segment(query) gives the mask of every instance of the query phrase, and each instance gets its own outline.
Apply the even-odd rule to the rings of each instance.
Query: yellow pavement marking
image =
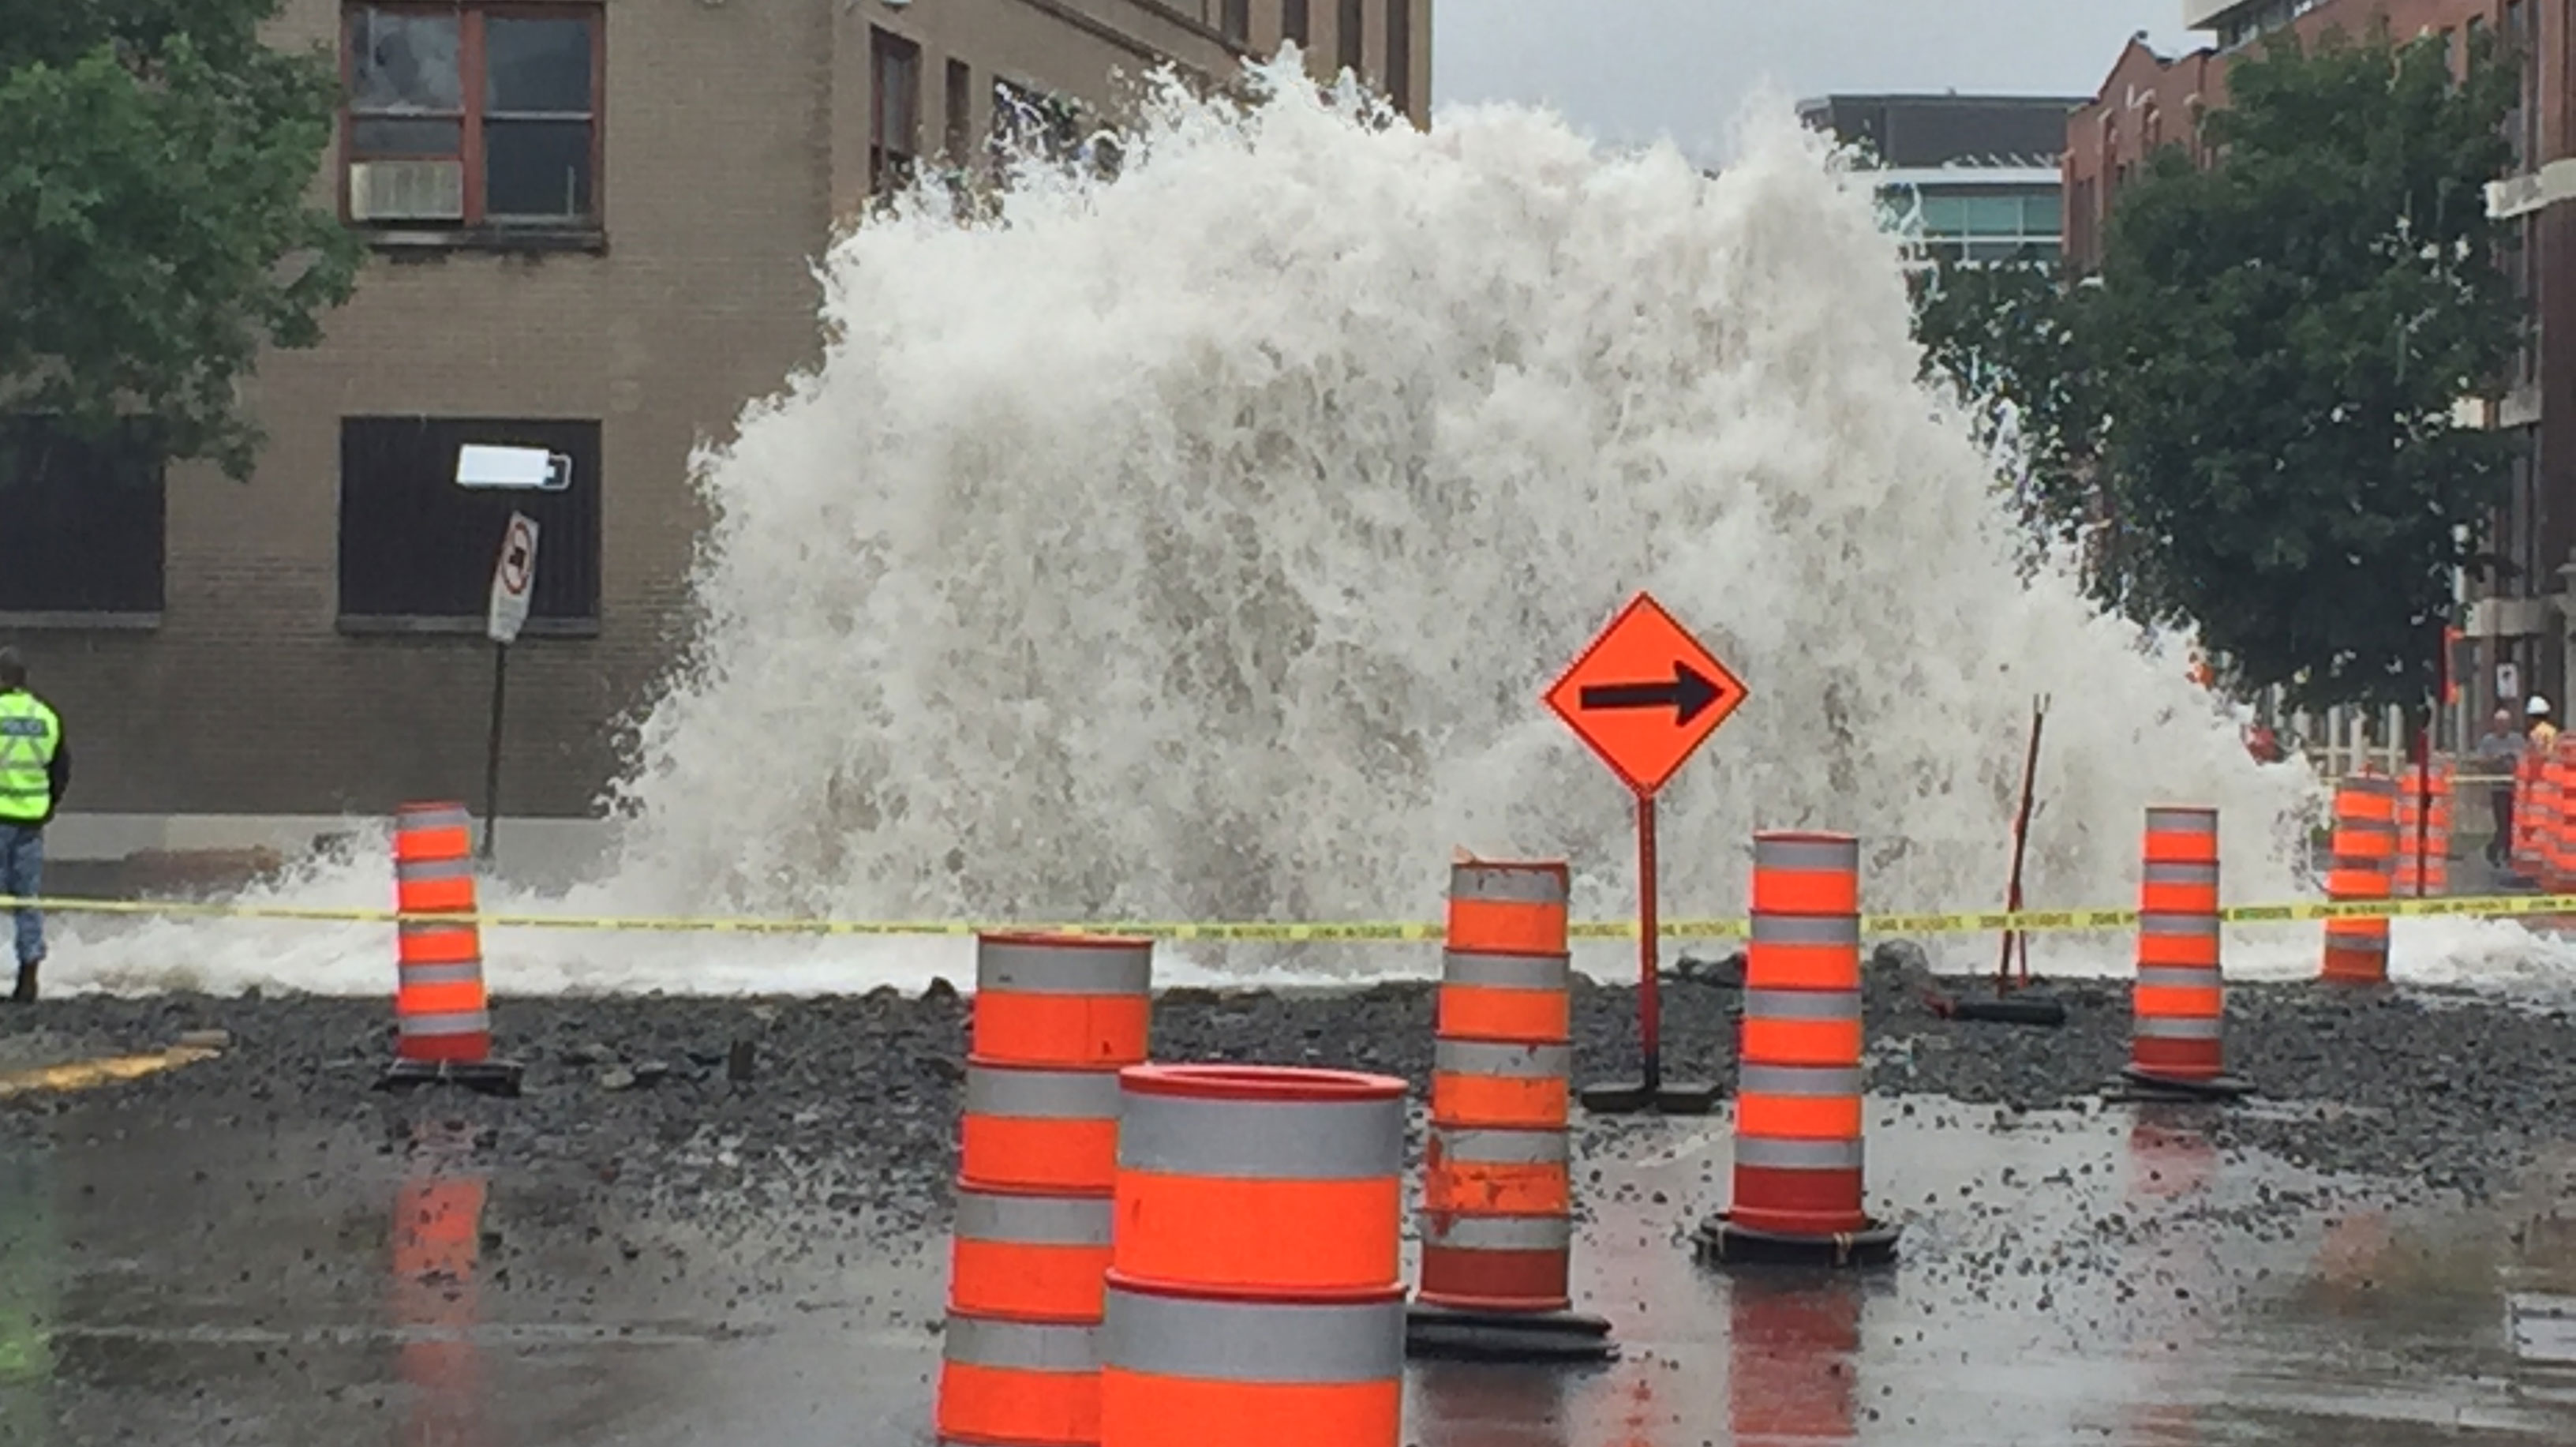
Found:
[[[88,1089],[113,1082],[127,1081],[217,1056],[220,1052],[204,1047],[178,1046],[156,1053],[100,1058],[0,1073],[0,1099],[41,1092],[66,1092]]]

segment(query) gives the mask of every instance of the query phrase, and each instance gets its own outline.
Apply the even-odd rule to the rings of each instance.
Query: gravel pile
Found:
[[[0,1133],[46,1135],[69,1113],[111,1108],[228,1125],[354,1124],[381,1135],[390,1154],[424,1122],[466,1125],[501,1164],[667,1205],[749,1211],[824,1207],[903,1230],[944,1213],[961,1093],[967,1002],[937,987],[928,994],[785,999],[558,997],[496,1001],[500,1053],[526,1066],[524,1097],[493,1101],[450,1089],[402,1095],[370,1089],[392,1050],[386,1002],[310,997],[67,999],[0,1011],[0,1066],[43,1054],[158,1049],[189,1031],[224,1030],[231,1042],[221,1057],[94,1093],[0,1098]],[[2480,1197],[2505,1186],[2534,1150],[2576,1121],[2576,1028],[2565,1016],[2447,991],[2336,991],[2308,984],[2235,986],[2230,992],[2230,1067],[2260,1088],[2259,1104],[2207,1111],[2220,1145],[2259,1148],[2316,1169],[2393,1177]],[[1883,953],[1866,986],[1873,1091],[2042,1110],[2097,1093],[2128,1058],[2127,989],[2117,981],[2071,983],[2051,991],[2069,1007],[2065,1027],[2046,1029],[1944,1019],[1931,996],[1986,987],[1928,976],[1901,953]],[[1348,1066],[1427,1082],[1432,1055],[1432,987],[1408,982],[1334,993],[1168,991],[1156,1005],[1158,1058]],[[1665,1073],[1732,1086],[1741,979],[1730,962],[1688,961],[1664,989]],[[1634,990],[1582,984],[1574,1004],[1578,1080],[1635,1075]]]

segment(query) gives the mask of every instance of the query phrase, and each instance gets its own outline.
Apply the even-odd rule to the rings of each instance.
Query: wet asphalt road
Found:
[[[936,1362],[964,1005],[939,993],[800,1001],[502,1000],[503,1048],[530,1066],[523,1100],[369,1091],[389,1048],[380,1001],[69,1000],[0,1015],[0,1069],[159,1046],[187,1028],[230,1031],[222,1056],[116,1086],[0,1098],[0,1444],[402,1443],[414,1447],[925,1443]],[[1922,1004],[1929,980],[1880,969],[1872,978],[1871,1201],[1908,1224],[1900,1264],[1871,1278],[1735,1277],[1693,1265],[1681,1238],[1728,1195],[1725,1120],[1586,1124],[1582,1296],[1619,1327],[1623,1359],[1589,1372],[1421,1366],[1409,1383],[1410,1440],[1436,1447],[1680,1447],[1723,1442],[2366,1443],[2576,1441],[2576,1149],[2576,1030],[2560,1015],[2436,994],[2240,986],[2231,993],[2231,1060],[2266,1096],[2229,1112],[2102,1105],[2087,1098],[2126,1054],[2125,993],[2112,984],[2069,992],[2075,1018],[2060,1032],[1944,1022]],[[1157,1057],[1335,1063],[1424,1078],[1431,1045],[1427,988],[1288,997],[1172,993],[1157,1006]],[[1733,992],[1716,983],[1675,983],[1667,1002],[1673,1069],[1729,1079]],[[1629,1066],[1628,992],[1586,988],[1577,1014],[1584,1076]],[[755,1070],[729,1080],[726,1058],[748,1040]]]

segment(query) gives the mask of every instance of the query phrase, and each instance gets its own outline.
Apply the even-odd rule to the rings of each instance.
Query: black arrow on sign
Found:
[[[1607,711],[1673,708],[1676,726],[1686,726],[1720,701],[1724,693],[1716,683],[1684,662],[1675,662],[1673,680],[1665,683],[1635,683],[1592,686],[1580,690],[1579,707],[1586,711]]]

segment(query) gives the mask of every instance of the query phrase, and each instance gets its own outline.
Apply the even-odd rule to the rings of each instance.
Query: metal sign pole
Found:
[[[496,642],[494,646],[494,666],[484,790],[485,827],[480,847],[480,856],[488,862],[493,856],[498,820],[498,795],[501,765],[506,689],[506,663],[509,652],[509,644]]]

